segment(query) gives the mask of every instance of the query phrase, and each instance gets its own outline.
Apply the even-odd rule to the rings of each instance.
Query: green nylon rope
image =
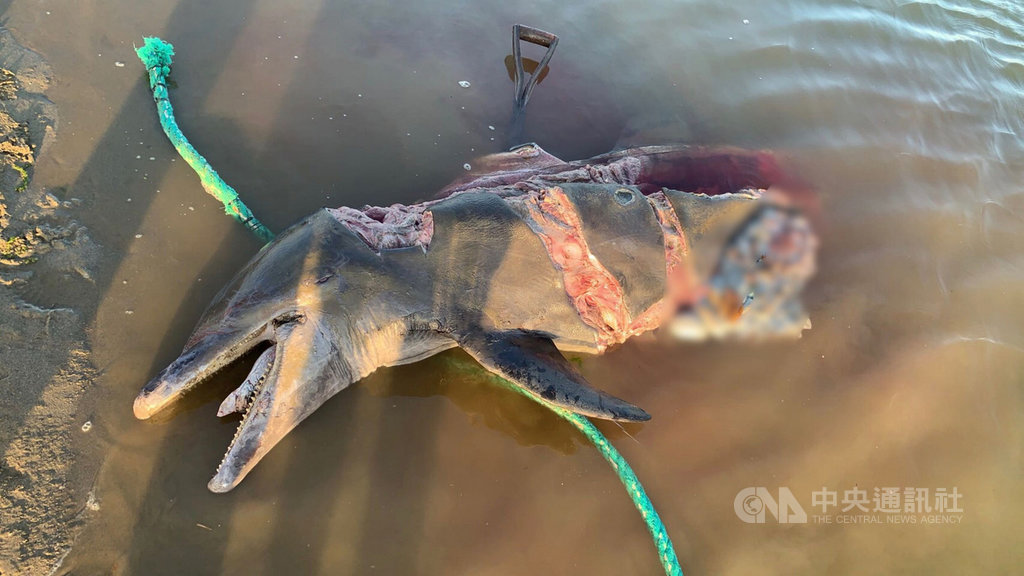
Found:
[[[176,150],[198,175],[205,190],[224,205],[225,212],[239,221],[264,242],[271,242],[275,235],[258,220],[239,198],[237,192],[223,180],[206,160],[190,144],[177,125],[169,99],[166,79],[169,74],[174,52],[172,45],[158,38],[145,37],[143,46],[135,50],[149,72],[149,80],[162,128]],[[573,425],[590,440],[615,471],[637,509],[641,514],[655,543],[661,563],[667,576],[682,576],[682,570],[665,527],[636,475],[623,457],[587,418],[533,396],[510,382],[492,374],[486,373],[494,381],[519,392],[546,407]]]
[[[667,576],[684,576],[673,546],[666,529],[641,483],[626,460],[598,429],[585,417],[550,403],[529,393],[520,387],[505,379],[474,366],[465,368],[479,372],[484,377],[513,390],[539,403],[567,421],[575,427],[589,439],[615,471],[637,509],[643,518],[652,537],[658,552],[659,560]]]
[[[175,119],[173,109],[169,100],[166,79],[169,74],[174,52],[172,45],[157,38],[146,37],[142,47],[135,49],[149,73],[149,82],[157,107],[160,124],[174,147],[180,155],[198,175],[205,191],[222,203],[227,214],[238,220],[264,242],[270,242],[275,235],[259,221],[240,199],[236,191],[228,185],[188,141],[179,128]]]
[[[624,458],[599,430],[585,417],[565,409],[541,402],[554,412],[572,424],[592,442],[607,462],[612,466],[637,509],[643,518],[651,535],[658,553],[659,560],[667,576],[684,576],[670,538],[665,527],[640,481]],[[517,390],[522,391],[517,387],[513,387]]]

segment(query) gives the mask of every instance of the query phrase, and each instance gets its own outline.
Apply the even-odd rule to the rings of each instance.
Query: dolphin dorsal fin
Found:
[[[459,345],[483,366],[493,373],[519,386],[532,396],[582,415],[618,421],[645,421],[650,419],[650,415],[640,408],[592,387],[559,352],[550,338],[538,334],[521,331],[489,332],[480,330],[467,333],[458,338]]]

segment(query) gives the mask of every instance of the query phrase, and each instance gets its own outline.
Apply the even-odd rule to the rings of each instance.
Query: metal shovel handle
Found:
[[[515,66],[515,107],[520,110],[525,109],[534,88],[542,72],[551,59],[558,44],[558,37],[551,33],[525,25],[517,24],[513,26],[513,58]],[[531,43],[547,48],[546,52],[535,71],[527,80],[522,60],[521,45],[522,40]]]

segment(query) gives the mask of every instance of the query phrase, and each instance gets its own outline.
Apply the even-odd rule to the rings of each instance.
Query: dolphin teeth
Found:
[[[267,349],[261,354],[243,383],[226,397],[219,407],[217,415],[221,417],[246,410],[252,405],[257,390],[265,381],[273,365],[276,354],[276,346]]]
[[[258,395],[262,390],[273,367],[276,356],[276,344],[263,352],[257,360],[246,379],[240,386],[229,394],[222,403],[218,411],[218,416],[225,416],[232,413],[240,412],[242,417],[229,444],[217,468],[217,473],[222,468],[232,447],[238,439],[243,426]]]

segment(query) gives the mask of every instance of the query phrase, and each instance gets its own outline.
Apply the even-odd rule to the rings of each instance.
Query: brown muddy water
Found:
[[[140,386],[177,355],[207,302],[259,247],[204,194],[160,131],[133,43],[155,34],[177,46],[172,96],[183,130],[272,229],[279,230],[318,207],[409,202],[430,197],[478,155],[501,150],[513,92],[504,64],[513,22],[539,26],[562,37],[549,74],[532,98],[525,135],[561,158],[576,159],[607,151],[623,141],[722,144],[777,150],[817,189],[821,205],[821,267],[805,299],[815,327],[799,341],[768,344],[633,342],[581,364],[591,383],[650,410],[654,420],[639,427],[601,426],[636,469],[667,525],[687,574],[1013,573],[1022,567],[1024,404],[1024,120],[1024,8],[1012,1],[914,2],[739,1],[559,2],[129,1],[15,2],[2,13],[14,36],[49,60],[55,78],[48,94],[61,112],[56,142],[38,162],[34,184],[84,200],[78,216],[105,254],[94,275],[96,299],[84,302],[70,284],[42,283],[31,296],[46,305],[77,301],[99,376],[86,392],[75,423],[77,466],[94,495],[83,529],[57,574],[659,574],[650,537],[614,475],[593,448],[554,415],[453,365],[467,360],[459,351],[374,375],[331,400],[273,450],[238,489],[223,496],[205,490],[237,423],[215,417],[219,400],[243,378],[246,366],[226,372],[172,415],[140,423],[132,417],[132,401]],[[790,492],[808,515],[807,523],[743,523],[733,506],[737,494],[749,486]],[[873,488],[924,489],[932,511],[872,511]],[[839,509],[814,506],[815,491],[836,494]],[[862,489],[869,509],[841,510]],[[934,495],[955,490],[959,498],[938,510]]]

